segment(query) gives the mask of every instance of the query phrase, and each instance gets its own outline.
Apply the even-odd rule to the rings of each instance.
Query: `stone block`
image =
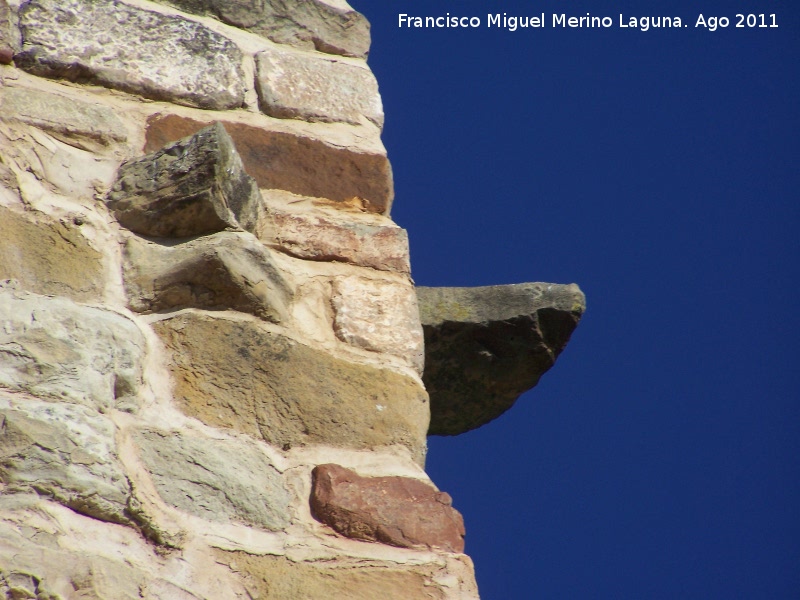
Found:
[[[228,565],[230,569],[239,574],[251,598],[266,598],[270,600],[340,600],[445,600],[445,593],[434,581],[435,567],[420,565],[413,567],[384,564],[360,564],[342,559],[335,561],[298,562],[279,556],[259,556],[245,553],[217,550],[215,555],[219,563]]]
[[[346,537],[371,542],[378,542],[405,548],[425,547],[442,549],[451,552],[463,552],[465,531],[462,516],[453,508],[450,496],[419,480],[403,477],[363,477],[351,470],[334,464],[316,466],[312,473],[312,489],[310,502],[313,516]]]
[[[18,282],[18,286],[31,292],[64,296],[77,301],[100,301],[104,294],[104,271],[102,255],[94,249],[80,232],[80,226],[68,221],[57,221],[41,213],[27,212],[22,213],[0,206],[0,280],[13,279]]]
[[[126,241],[123,252],[124,262],[123,275],[130,308],[135,311],[144,313],[189,308],[220,310],[228,309],[249,313],[269,321],[277,323],[286,319],[293,293],[290,285],[274,263],[270,251],[248,233],[222,232],[172,246],[158,244],[132,237]]]
[[[511,285],[464,288],[416,288],[425,339],[425,367],[423,379],[431,398],[431,424],[429,433],[433,435],[456,435],[476,428],[498,417],[511,407],[522,393],[534,387],[545,372],[551,368],[569,340],[585,309],[585,297],[576,284],[523,283]]]
[[[19,182],[15,172],[9,168],[4,161],[9,159],[4,157],[0,152],[0,204],[5,211],[7,206],[22,204],[21,199]]]
[[[38,396],[60,399],[101,409],[117,408],[131,411],[137,406],[137,394],[142,382],[142,364],[146,341],[141,332],[131,320],[115,312],[79,305],[65,298],[42,296],[19,291],[6,284],[0,286],[0,386]]]
[[[18,187],[23,188],[27,207],[50,206],[62,203],[49,197],[51,193],[78,201],[64,211],[58,209],[54,212],[72,212],[78,209],[78,203],[92,210],[96,199],[102,196],[114,180],[119,163],[119,154],[127,151],[123,148],[111,149],[85,138],[76,143],[62,143],[51,133],[11,118],[0,123],[0,160],[19,175]],[[0,185],[5,177],[0,171]],[[91,152],[80,147],[93,147]],[[0,189],[0,195],[6,194]]]
[[[278,43],[335,54],[359,57],[366,57],[370,44],[370,26],[365,17],[353,9],[343,0],[306,0],[299,2],[288,0],[267,0],[256,2],[249,0],[155,0],[194,14],[214,16],[223,22],[255,33]]]
[[[338,338],[345,342],[371,351],[392,354],[403,359],[422,374],[424,362],[423,334],[420,322],[416,296],[413,286],[409,281],[402,283],[351,276],[334,280],[331,302],[334,312],[334,330]]]
[[[39,600],[189,600],[246,598],[244,589],[227,567],[215,563],[211,550],[208,558],[198,551],[174,552],[154,547],[134,529],[82,515],[33,494],[0,494],[0,597],[8,599],[35,598]],[[9,588],[20,590],[18,595],[9,595]]]
[[[308,121],[345,122],[358,125],[364,117],[381,128],[384,120],[383,108],[376,79],[366,65],[361,66],[314,55],[272,48],[256,54],[256,86],[259,96],[259,104],[262,111],[272,117],[300,119]]]
[[[111,107],[32,89],[6,87],[0,91],[0,114],[4,120],[12,118],[44,130],[57,139],[71,145],[90,151],[94,150],[97,144],[107,146],[115,142],[123,142],[127,140],[127,130]]]
[[[21,39],[16,12],[8,5],[7,0],[0,0],[0,64],[12,64],[14,55],[21,49]]]
[[[260,188],[284,190],[303,196],[325,198],[338,202],[360,200],[368,212],[389,214],[394,194],[391,167],[384,153],[358,150],[331,144],[296,133],[270,130],[242,123],[225,121],[224,126],[232,138],[243,162],[246,172],[255,178]],[[205,124],[196,120],[176,115],[155,115],[148,120],[145,153],[200,130]]]
[[[352,363],[274,332],[257,321],[191,312],[180,314],[152,324],[171,354],[170,368],[174,382],[174,397],[184,412],[212,426],[230,428],[262,438],[269,443],[285,449],[312,444],[320,444],[353,449],[368,449],[396,445],[406,446],[420,465],[424,460],[429,414],[427,395],[421,385],[409,377],[384,369]]]
[[[115,0],[32,0],[20,9],[20,24],[24,41],[21,52],[15,56],[16,65],[36,75],[104,86],[154,99],[214,110],[237,108],[243,105],[245,90],[242,53],[232,41],[196,22],[177,16],[166,15],[131,6]]]
[[[291,195],[291,210],[286,204],[273,202],[273,197],[280,192],[266,193],[267,213],[257,237],[264,243],[290,255],[307,260],[322,261],[338,261],[385,271],[393,271],[405,274],[410,274],[408,239],[407,232],[385,217],[358,211],[330,210],[320,210],[317,205],[308,210],[297,210],[298,204],[316,204],[310,200]]]
[[[62,403],[51,403],[27,399],[14,401],[9,395],[0,394],[0,480],[4,485],[3,494],[33,492],[50,498],[80,513],[105,521],[126,524],[132,523],[127,511],[131,490],[117,453],[115,441],[116,429],[111,421],[90,408]]]
[[[281,530],[289,524],[289,493],[284,485],[280,474],[269,461],[265,454],[253,446],[234,440],[216,440],[196,438],[176,432],[145,430],[135,436],[141,458],[163,500],[181,510],[215,522],[238,522],[268,530]]]
[[[106,203],[122,225],[139,234],[156,237],[185,237],[221,231],[227,228],[241,228],[252,231],[256,228],[262,208],[262,201],[256,182],[246,173],[232,140],[220,123],[215,123],[160,150],[121,164],[117,174],[117,179],[108,195]]]

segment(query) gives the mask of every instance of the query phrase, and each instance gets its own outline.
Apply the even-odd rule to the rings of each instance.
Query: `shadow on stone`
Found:
[[[417,292],[425,339],[425,367],[423,379],[430,396],[432,414],[429,435],[457,435],[479,427],[498,417],[510,408],[521,394],[535,386],[543,374],[551,368],[569,340],[585,309],[585,297],[576,284],[562,285],[539,283],[524,283],[511,285],[464,288],[436,288],[418,287]]]
[[[248,313],[274,323],[280,323],[287,318],[289,305],[293,296],[293,287],[274,262],[271,251],[259,243],[252,235],[242,232],[222,232],[173,245],[163,245],[132,236],[126,243],[124,249],[124,280],[130,308],[135,311],[145,313],[194,308],[210,310],[233,310]]]

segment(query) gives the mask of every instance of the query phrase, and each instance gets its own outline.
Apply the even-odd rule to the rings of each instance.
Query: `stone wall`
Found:
[[[10,598],[472,599],[478,596],[461,517],[423,471],[432,406],[423,381],[425,336],[442,336],[432,312],[424,330],[410,273],[407,235],[388,218],[393,196],[391,169],[380,139],[383,115],[377,84],[366,63],[370,25],[342,0],[0,0],[0,593]],[[516,310],[548,358],[537,370],[549,369],[583,311],[583,294],[570,287],[557,301]],[[495,417],[537,380],[540,373],[503,396],[501,405],[435,433],[457,434]],[[564,336],[547,336],[552,313],[574,321]],[[468,331],[509,317],[468,315]]]

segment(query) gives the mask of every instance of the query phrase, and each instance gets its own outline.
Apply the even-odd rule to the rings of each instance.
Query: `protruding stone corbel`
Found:
[[[156,237],[187,237],[240,228],[252,232],[255,228],[263,205],[257,183],[246,172],[232,140],[221,123],[217,122],[202,129],[193,135],[174,142],[157,151],[127,162],[120,167],[116,182],[105,201],[121,224],[132,231],[141,235]]]
[[[534,387],[545,372],[550,369],[565,346],[585,310],[585,296],[576,284],[523,283],[510,285],[464,288],[447,288],[417,287],[417,293],[425,340],[425,367],[423,379],[430,396],[431,412],[430,435],[457,435],[484,425],[510,409],[521,394]]]

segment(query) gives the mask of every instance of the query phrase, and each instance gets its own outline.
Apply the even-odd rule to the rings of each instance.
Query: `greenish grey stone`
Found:
[[[15,282],[0,283],[0,314],[3,326],[0,330],[0,387],[45,398],[52,398],[103,410],[113,408],[133,412],[138,408],[146,344],[143,334],[132,320],[113,311],[80,305],[65,298],[37,295],[15,289]]]
[[[89,408],[63,403],[53,403],[31,400],[20,402],[9,396],[0,395],[0,481],[5,485],[3,494],[36,492],[81,513],[105,521],[132,525],[127,509],[131,493],[130,486],[117,453],[115,440],[116,428],[108,418]]]
[[[430,435],[456,435],[479,427],[498,417],[510,408],[521,394],[535,386],[543,374],[551,368],[569,340],[586,307],[584,296],[576,284],[523,283],[510,285],[464,288],[446,288],[418,287],[417,292],[425,339],[425,368],[423,378],[431,400]]]
[[[252,446],[235,440],[226,441],[195,438],[179,433],[145,430],[138,433],[136,438],[142,460],[152,477],[157,490],[165,502],[194,515],[216,522],[236,521],[273,531],[281,530],[289,524],[289,493],[283,483],[281,476],[265,455]]]

